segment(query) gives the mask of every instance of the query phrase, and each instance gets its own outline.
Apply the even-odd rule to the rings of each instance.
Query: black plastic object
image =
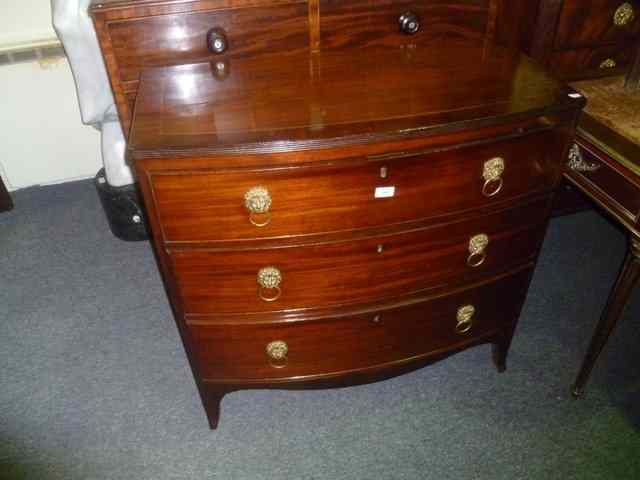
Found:
[[[143,211],[140,197],[135,184],[120,187],[116,187],[109,185],[106,179],[104,169],[101,169],[97,174],[94,181],[102,206],[104,210],[111,230],[114,235],[119,238],[126,241],[137,241],[148,240],[149,237],[147,228],[146,218]]]

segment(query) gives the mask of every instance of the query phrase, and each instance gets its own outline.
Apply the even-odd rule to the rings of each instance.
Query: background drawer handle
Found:
[[[420,19],[417,14],[410,11],[404,13],[399,16],[398,20],[400,27],[401,32],[407,35],[414,35],[419,31],[421,26]]]
[[[458,308],[456,317],[457,323],[455,329],[456,333],[460,334],[464,334],[470,331],[473,325],[473,317],[475,313],[475,307],[472,305],[466,305]]]
[[[600,63],[599,68],[602,69],[612,69],[616,67],[617,66],[617,62],[613,59],[612,58],[608,58],[606,59]]]
[[[207,44],[209,51],[215,54],[220,54],[226,51],[228,47],[228,41],[225,32],[220,28],[214,28],[209,30],[207,34]]]
[[[266,347],[266,352],[271,362],[271,365],[277,368],[281,368],[286,366],[288,351],[288,346],[286,342],[279,340],[268,343]]]
[[[280,298],[282,292],[280,286],[282,279],[282,275],[279,269],[272,266],[268,266],[259,270],[257,275],[258,289],[258,295],[264,302],[272,302]]]
[[[616,26],[625,26],[631,23],[635,19],[635,14],[633,6],[630,3],[626,2],[619,6],[615,12],[613,21]]]
[[[569,157],[567,165],[570,169],[575,171],[582,172],[592,172],[596,171],[601,168],[602,164],[591,163],[585,160],[583,156],[579,146],[574,143],[569,152]]]
[[[264,187],[260,186],[256,186],[247,191],[244,196],[245,206],[250,214],[249,219],[252,224],[258,227],[263,227],[269,224],[271,220],[271,213],[269,212],[272,201],[269,191]]]
[[[484,179],[484,184],[482,190],[483,195],[487,197],[492,197],[498,194],[502,190],[503,184],[503,180],[502,175],[505,169],[505,164],[504,159],[500,157],[496,157],[484,162],[482,178]]]
[[[467,265],[474,268],[478,267],[483,264],[486,259],[486,249],[489,243],[489,237],[485,234],[479,234],[474,236],[469,240],[469,244],[468,248],[469,252],[469,255],[467,259]]]

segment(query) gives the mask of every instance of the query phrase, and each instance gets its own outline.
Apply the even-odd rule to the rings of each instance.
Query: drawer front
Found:
[[[623,74],[630,64],[632,56],[632,48],[628,45],[623,44],[593,48],[584,48],[559,52],[551,54],[549,67],[558,75],[567,79],[576,79],[590,77],[596,77]]]
[[[486,36],[489,14],[489,0],[453,0],[443,1],[425,0],[421,1],[413,0],[320,0],[320,35],[322,48],[376,46],[395,46],[400,44],[417,43],[440,37],[447,38],[454,37],[481,40]],[[413,12],[417,17],[419,28],[416,34],[407,34],[400,31],[400,16],[406,12]]]
[[[563,6],[557,30],[555,45],[557,49],[590,46],[606,43],[623,43],[630,40],[640,32],[640,3],[636,0],[565,0]]]
[[[164,241],[187,242],[276,238],[352,230],[418,220],[493,204],[554,186],[561,174],[562,137],[551,131],[508,141],[401,159],[364,162],[352,167],[305,167],[250,171],[215,171],[151,174],[151,181]],[[266,189],[270,203],[266,213],[250,214],[245,206],[245,194],[258,186]],[[488,183],[484,193],[491,194],[502,184],[498,193],[490,197],[483,194],[487,162],[496,157],[504,159],[504,170],[496,180]]]
[[[569,174],[572,179],[588,191],[595,191],[595,197],[599,199],[617,215],[631,224],[635,224],[640,208],[640,188],[626,180],[622,173],[618,172],[612,165],[615,161],[602,158],[593,150],[581,145],[582,168],[576,169],[570,169]]]
[[[306,1],[280,5],[229,9],[144,17],[123,21],[113,21],[108,24],[109,32],[121,82],[134,82],[128,85],[128,92],[134,92],[141,70],[149,67],[204,62],[212,60],[275,54],[281,55],[307,50],[309,45],[308,9]],[[207,34],[212,29],[219,29],[226,38],[228,46],[223,54],[212,53],[207,47]]]
[[[535,256],[543,237],[550,204],[549,199],[545,198],[529,205],[467,220],[407,233],[319,245],[250,250],[170,250],[170,254],[186,315],[235,314],[328,307],[369,301],[374,302],[439,286],[466,281],[510,268],[530,260]],[[268,267],[276,268],[279,282],[275,287],[269,284],[260,286],[259,272]]]
[[[489,284],[406,306],[340,318],[289,323],[241,325],[189,326],[200,374],[204,379],[223,380],[280,379],[341,373],[409,360],[431,353],[441,353],[459,348],[482,337],[489,337],[507,329],[517,317],[529,283],[530,269]]]

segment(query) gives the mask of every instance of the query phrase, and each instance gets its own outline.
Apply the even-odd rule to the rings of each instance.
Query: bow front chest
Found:
[[[212,429],[218,425],[220,401],[225,393],[246,388],[321,388],[369,382],[400,374],[477,344],[492,343],[496,368],[502,369],[546,229],[554,187],[558,184],[583,98],[554,80],[528,58],[489,39],[481,21],[483,1],[463,2],[466,16],[446,2],[379,2],[380,9],[366,13],[372,2],[322,2],[328,10],[327,21],[306,15],[313,3],[289,1],[232,9],[199,11],[187,18],[173,13],[174,26],[198,24],[203,48],[212,52],[204,61],[139,69],[135,82],[135,107],[131,115],[128,154],[140,181],[161,272]],[[298,28],[311,17],[321,26],[310,38]],[[436,34],[458,17],[457,35]],[[267,43],[281,52],[277,55],[257,54]],[[167,15],[146,23],[171,21]],[[322,41],[327,48],[308,47]],[[243,36],[235,33],[244,24]]]

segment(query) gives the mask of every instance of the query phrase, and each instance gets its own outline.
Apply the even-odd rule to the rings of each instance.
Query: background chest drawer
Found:
[[[414,359],[419,356],[462,346],[483,336],[492,334],[517,314],[524,296],[531,269],[526,269],[517,274],[482,286],[402,307],[373,311],[369,313],[324,320],[305,321],[298,323],[209,326],[189,326],[194,341],[196,356],[200,371],[205,379],[270,379],[313,376],[340,373]]]
[[[591,48],[582,48],[557,52],[552,54],[550,60],[550,67],[559,75],[566,79],[616,74],[624,71],[629,65],[631,61],[632,51],[632,46],[625,44],[615,44]]]
[[[380,300],[450,283],[458,283],[501,271],[532,260],[542,240],[550,201],[546,197],[530,205],[468,220],[408,233],[320,245],[250,250],[221,251],[181,249],[169,251],[186,314],[234,314],[324,307]],[[276,268],[279,281],[275,288],[260,286],[259,272],[266,267]]]
[[[109,22],[108,29],[114,54],[119,70],[120,79],[125,83],[125,92],[136,92],[139,73],[148,67],[194,63],[222,58],[229,59],[267,55],[284,55],[309,49],[308,9],[306,1],[291,1],[287,3],[238,8],[227,8],[141,17],[120,21]],[[215,28],[227,44],[219,54],[208,46],[207,33]]]
[[[562,174],[553,156],[562,149],[552,131],[497,143],[414,157],[372,161],[352,167],[289,168],[254,171],[217,171],[153,174],[151,178],[165,241],[174,242],[233,240],[280,237],[352,230],[406,222],[453,213],[488,205],[552,187]],[[263,187],[262,214],[250,214],[246,208],[245,195],[256,187]],[[491,170],[497,157],[502,168]]]
[[[591,46],[608,43],[623,43],[633,38],[640,30],[640,3],[634,0],[565,0],[560,15],[555,42],[555,48],[569,48]]]
[[[489,18],[489,0],[449,0],[445,1],[423,0],[320,0],[320,35],[323,48],[393,45],[422,42],[439,37],[453,37],[482,40],[486,37]],[[408,12],[415,14],[416,26],[405,33],[401,32],[399,17]]]

